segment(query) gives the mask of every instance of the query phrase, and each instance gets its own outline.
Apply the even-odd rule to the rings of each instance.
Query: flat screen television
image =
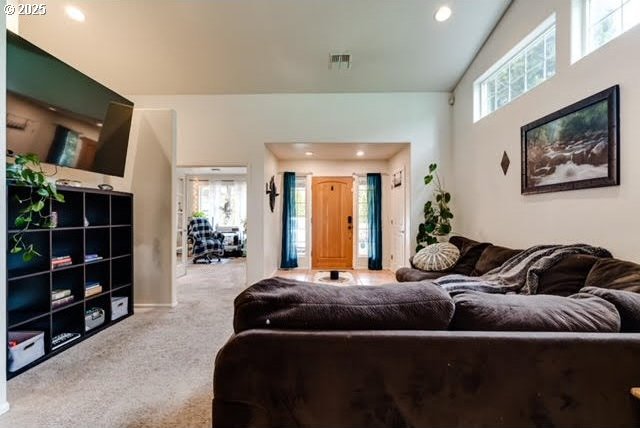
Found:
[[[7,31],[7,149],[14,153],[36,153],[41,161],[52,164],[122,177],[124,173],[134,103],[125,98],[12,32]]]

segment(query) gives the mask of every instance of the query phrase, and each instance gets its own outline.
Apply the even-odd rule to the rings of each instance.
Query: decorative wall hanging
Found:
[[[501,164],[500,165],[503,172],[506,177],[510,164],[510,160],[505,150],[504,152],[501,160]]]
[[[521,194],[530,194],[619,185],[619,86],[617,85],[522,127],[521,134],[522,165],[521,170]]]
[[[269,197],[269,204],[271,212],[274,212],[275,206],[276,197],[280,195],[277,193],[277,189],[274,176],[272,176],[270,180],[266,185],[266,193]]]
[[[400,170],[392,174],[392,187],[394,188],[399,187],[402,185],[402,181],[403,177],[402,178],[403,172],[404,171]]]

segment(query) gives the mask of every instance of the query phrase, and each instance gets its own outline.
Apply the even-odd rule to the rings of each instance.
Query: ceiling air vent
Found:
[[[351,64],[352,58],[351,54],[345,53],[341,53],[337,54],[329,54],[329,70],[351,69]]]

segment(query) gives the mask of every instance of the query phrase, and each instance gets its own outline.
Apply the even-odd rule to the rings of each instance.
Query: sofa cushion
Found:
[[[621,332],[640,332],[640,293],[613,289],[609,289],[594,287],[585,287],[580,292],[591,294],[599,297],[613,304],[618,311],[621,319]]]
[[[584,293],[566,297],[543,295],[488,294],[475,292],[468,292],[454,296],[456,308],[451,328],[457,330],[501,331],[596,332],[618,332],[620,328],[620,317],[614,305],[599,297]]]
[[[594,265],[599,258],[593,256],[580,254],[576,254],[567,256],[541,274],[538,285],[537,294],[548,294],[560,296],[569,296],[579,292],[585,285],[586,278]]]
[[[452,236],[448,241],[460,249],[460,257],[457,262],[448,272],[450,273],[464,275],[471,275],[474,270],[475,266],[483,251],[491,244],[478,242],[462,236]]]
[[[472,276],[480,276],[500,266],[505,262],[522,251],[523,250],[516,250],[504,247],[492,245],[488,245],[481,254],[476,264],[475,264]]]
[[[365,329],[394,330],[446,330],[454,313],[454,305],[450,296],[438,286],[430,283],[409,283],[374,286],[336,286],[328,284],[317,284],[279,278],[269,278],[256,283],[238,295],[235,300],[234,329],[236,333],[246,330],[260,328],[318,330],[361,330]]]
[[[606,259],[600,259],[596,262],[586,278],[585,286],[590,287],[596,287],[614,289],[636,292],[640,292],[640,265],[634,263],[611,258]]]
[[[438,243],[429,245],[418,252],[413,259],[413,263],[417,269],[434,272],[446,271],[455,265],[460,256],[460,251],[455,245],[448,243]]]
[[[410,268],[401,268],[396,271],[396,280],[399,282],[417,282],[436,279],[442,276],[449,274],[448,272],[426,272],[418,269]]]

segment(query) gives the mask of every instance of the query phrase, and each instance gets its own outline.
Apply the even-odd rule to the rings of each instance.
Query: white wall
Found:
[[[248,260],[247,273],[250,277],[250,271],[255,259],[251,249],[252,230],[263,230],[263,249],[259,254],[263,254],[262,258],[263,276],[272,276],[279,266],[281,257],[281,248],[282,196],[276,197],[274,211],[271,213],[269,198],[266,194],[265,184],[273,177],[278,193],[282,194],[282,175],[278,175],[279,167],[279,160],[274,156],[272,152],[263,145],[255,150],[264,154],[264,169],[262,179],[260,183],[261,187],[260,191],[249,186],[247,190],[249,200],[256,198],[262,198],[263,204],[261,211],[263,214],[263,218],[262,222],[256,224],[251,221],[251,211],[249,211],[247,226],[249,243],[247,252]],[[248,284],[254,282],[248,278]]]
[[[457,87],[453,119],[453,164],[455,168],[455,182],[453,196],[456,232],[514,247],[522,247],[538,243],[558,243],[581,242],[604,246],[621,258],[638,261],[640,257],[640,242],[637,237],[637,220],[640,209],[640,170],[636,167],[640,156],[640,129],[637,124],[640,113],[640,25],[570,66],[571,0],[516,0]],[[528,196],[520,195],[520,127],[570,104],[609,87],[619,83],[621,92],[621,186]],[[557,12],[557,73],[550,80],[474,124],[473,119],[473,81],[553,12]],[[499,166],[504,149],[511,159],[511,166],[505,178]]]
[[[408,191],[411,187],[411,167],[410,148],[408,147],[401,151],[389,160],[389,173],[391,176],[399,171],[403,174],[401,186],[391,189],[390,194],[390,204],[393,209],[389,215],[390,253],[394,255],[394,260],[389,260],[389,265],[392,270],[397,270],[397,268],[409,265],[409,258],[416,245],[412,245],[415,241],[415,234],[411,235],[409,226],[411,221],[411,208],[412,202]],[[423,180],[416,181],[418,186],[422,186]],[[423,208],[424,200],[418,207]],[[420,169],[421,174],[425,173],[424,169]],[[423,217],[421,216],[418,224],[422,221]]]
[[[249,284],[271,273],[277,268],[278,255],[273,253],[273,237],[262,232],[264,216],[274,215],[266,212],[265,182],[275,169],[272,164],[265,172],[266,149],[264,142],[338,142],[379,143],[400,142],[411,143],[411,167],[413,183],[419,183],[429,162],[447,161],[447,153],[441,150],[450,140],[450,110],[447,93],[382,93],[378,94],[308,94],[236,95],[130,96],[139,107],[176,109],[178,120],[178,165],[217,165],[232,164],[249,166],[248,191],[248,278]],[[410,234],[415,235],[422,213],[422,206],[428,194],[425,186],[412,186],[410,195],[413,205]]]
[[[177,206],[176,198],[175,159],[175,112],[168,110],[136,110],[137,134],[137,151],[134,164],[131,188],[134,197],[134,260],[135,266],[134,301],[137,306],[173,306],[177,303],[175,281],[176,271],[176,239],[177,221],[175,213]]]
[[[5,166],[6,158],[6,62],[7,61],[0,61],[0,176],[0,201],[2,201],[2,208],[0,208],[0,257],[3,257],[2,269],[0,267],[0,333],[0,381],[0,415],[10,409],[6,399],[6,337],[5,333],[6,329],[6,265],[4,261],[6,253],[6,232],[7,231],[5,201],[7,200],[6,191]],[[6,37],[0,37],[0,58],[6,58]],[[6,16],[3,12],[0,16],[0,34],[5,34]]]

